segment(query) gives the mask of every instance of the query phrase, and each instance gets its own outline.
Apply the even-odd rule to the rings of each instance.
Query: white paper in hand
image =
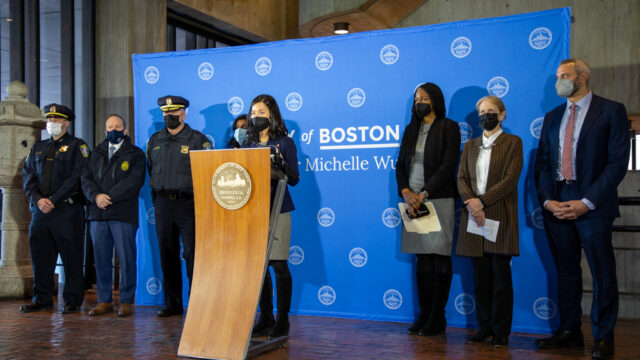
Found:
[[[406,209],[408,209],[408,204],[404,203],[398,203],[398,205],[402,218],[405,229],[408,232],[412,232],[422,234],[426,234],[432,232],[437,232],[441,231],[441,228],[437,214],[432,202],[425,203],[431,214],[415,219],[410,219],[406,213]]]
[[[481,227],[476,223],[473,217],[469,215],[467,230],[467,232],[483,236],[486,239],[492,242],[496,242],[499,226],[500,222],[493,220],[485,218],[485,225]]]

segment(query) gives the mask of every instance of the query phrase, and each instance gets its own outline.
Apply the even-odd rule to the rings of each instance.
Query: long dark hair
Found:
[[[418,86],[415,91],[411,110],[411,119],[409,124],[405,129],[404,141],[401,143],[400,156],[409,159],[415,154],[415,149],[417,141],[419,130],[423,120],[416,112],[416,108],[415,95],[418,89],[423,89],[428,95],[431,100],[432,109],[436,116],[436,120],[434,122],[446,116],[446,109],[443,95],[441,89],[436,84],[428,82],[430,83],[424,83]]]
[[[253,131],[253,124],[250,120],[251,116],[251,110],[254,104],[261,102],[265,104],[269,110],[270,114],[269,135],[270,138],[275,138],[288,135],[288,130],[282,119],[282,117],[276,100],[270,95],[262,94],[254,98],[249,107],[248,120],[248,141],[257,143],[259,140],[259,134]]]

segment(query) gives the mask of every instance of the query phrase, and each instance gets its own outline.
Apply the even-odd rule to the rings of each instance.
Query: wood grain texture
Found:
[[[196,223],[196,245],[193,281],[188,310],[178,352],[179,356],[222,359],[243,359],[247,350],[266,264],[269,208],[270,204],[270,165],[268,149],[245,149],[237,150],[194,151],[190,153],[193,180]],[[217,168],[226,161],[239,164],[249,172],[252,184],[252,192],[248,201],[242,208],[235,210],[224,209],[216,202],[212,194],[211,179]]]

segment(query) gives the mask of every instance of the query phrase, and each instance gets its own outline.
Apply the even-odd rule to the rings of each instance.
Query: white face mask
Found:
[[[48,121],[46,125],[46,129],[49,134],[53,137],[56,137],[62,133],[62,125],[58,123]]]

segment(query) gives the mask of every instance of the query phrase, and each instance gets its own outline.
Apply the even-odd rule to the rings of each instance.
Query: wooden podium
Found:
[[[214,359],[244,359],[247,355],[259,296],[267,264],[268,238],[270,199],[270,150],[266,148],[251,149],[196,151],[190,152],[194,194],[196,225],[196,242],[193,281],[188,308],[178,352],[179,356]],[[246,194],[247,182],[241,174],[249,175],[250,181],[250,194],[244,205],[231,211],[219,204],[228,205],[223,201],[219,203],[222,195],[234,201]]]

